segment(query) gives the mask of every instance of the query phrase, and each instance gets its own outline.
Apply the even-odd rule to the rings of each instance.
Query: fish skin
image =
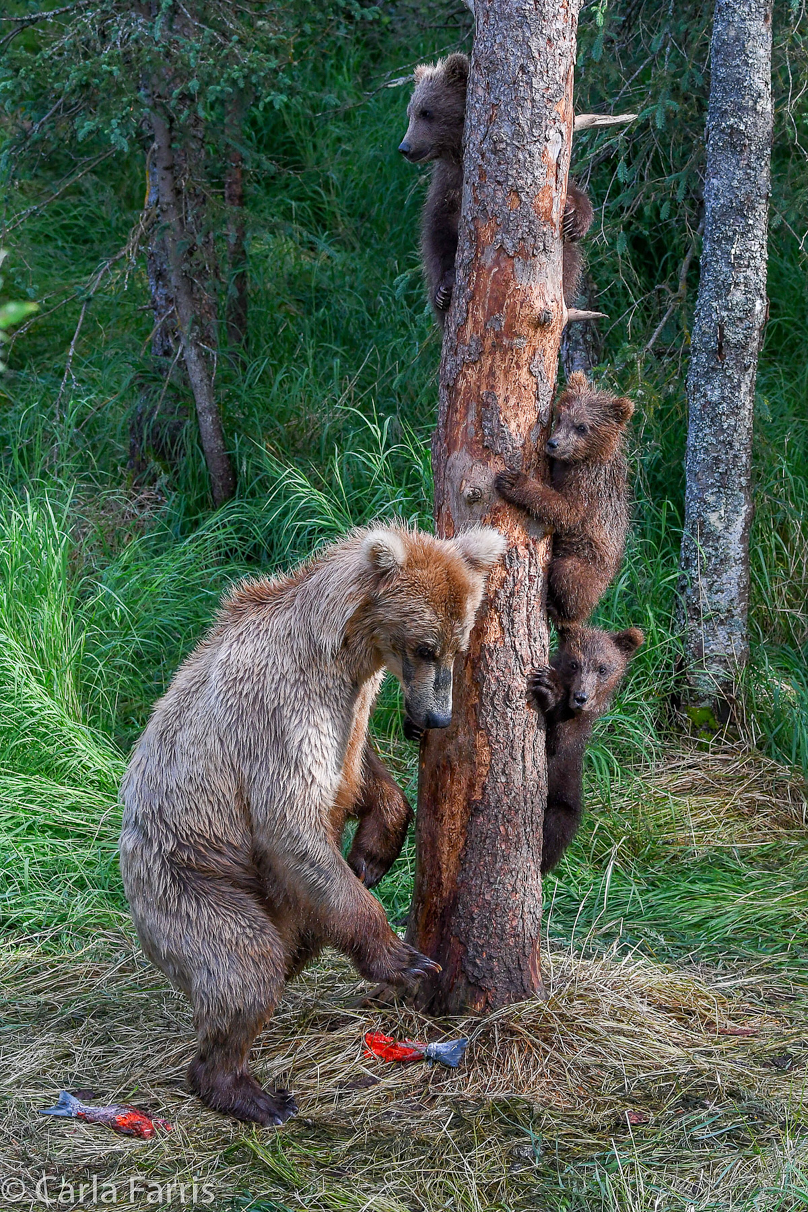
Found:
[[[101,1107],[96,1107],[83,1103],[67,1091],[61,1091],[57,1105],[47,1109],[40,1109],[39,1113],[52,1116],[78,1118],[85,1122],[102,1124],[121,1134],[149,1140],[156,1134],[156,1126],[168,1131],[172,1131],[172,1126],[167,1120],[151,1117],[146,1113],[132,1106],[115,1104]]]

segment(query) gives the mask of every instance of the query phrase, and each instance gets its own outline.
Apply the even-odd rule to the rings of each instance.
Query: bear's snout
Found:
[[[425,729],[439,729],[448,727],[451,723],[452,716],[450,712],[428,712],[425,717]]]
[[[401,154],[405,156],[409,155],[411,151],[411,145],[406,138],[399,144],[398,149]]]

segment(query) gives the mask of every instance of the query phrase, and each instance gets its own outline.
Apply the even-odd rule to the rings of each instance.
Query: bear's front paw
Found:
[[[591,208],[587,209],[578,206],[576,201],[568,195],[562,220],[562,234],[565,240],[572,242],[576,242],[580,240],[586,235],[592,220]]]
[[[562,697],[555,672],[551,667],[539,667],[528,677],[528,690],[539,709],[547,713],[558,705]]]
[[[436,310],[440,312],[445,312],[449,309],[451,302],[453,290],[453,284],[442,282],[435,291],[434,296],[434,305]]]
[[[395,945],[376,963],[359,965],[363,976],[389,984],[400,984],[409,985],[429,974],[435,974],[441,972],[441,966],[406,943],[396,940]]]
[[[496,490],[504,499],[518,503],[518,492],[525,478],[522,472],[509,470],[505,470],[497,474],[494,484]]]
[[[425,730],[424,728],[413,721],[409,715],[405,715],[403,723],[403,732],[406,739],[415,742],[420,742]]]
[[[371,889],[375,887],[387,873],[395,860],[397,853],[392,856],[366,849],[357,851],[353,849],[346,860],[356,876],[367,888]]]

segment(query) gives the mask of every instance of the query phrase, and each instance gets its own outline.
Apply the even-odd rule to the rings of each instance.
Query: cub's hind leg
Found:
[[[555,557],[551,564],[548,577],[547,608],[553,621],[562,625],[585,623],[592,613],[608,585],[608,579],[595,564],[573,555]]]

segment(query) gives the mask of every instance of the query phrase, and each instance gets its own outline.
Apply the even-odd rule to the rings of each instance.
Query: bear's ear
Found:
[[[420,64],[415,67],[413,75],[414,83],[417,84],[421,82],[430,70],[430,65],[426,64]]]
[[[463,53],[456,52],[449,55],[443,62],[443,74],[447,82],[454,85],[466,86],[469,73],[469,58]]]
[[[591,385],[585,373],[581,371],[575,371],[570,374],[565,387],[565,391],[571,394],[591,390]]]
[[[368,531],[362,540],[362,553],[371,569],[379,573],[385,574],[399,569],[404,565],[406,558],[406,547],[400,534],[393,530],[379,528]]]
[[[493,527],[477,526],[457,534],[452,541],[454,547],[475,572],[486,573],[497,563],[507,547],[507,539]]]
[[[634,403],[629,397],[614,397],[610,403],[610,409],[615,419],[622,423],[626,423],[632,417],[634,410]]]
[[[611,638],[616,647],[629,659],[644,642],[644,634],[639,628],[633,627],[618,633],[613,633]]]

